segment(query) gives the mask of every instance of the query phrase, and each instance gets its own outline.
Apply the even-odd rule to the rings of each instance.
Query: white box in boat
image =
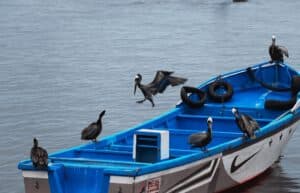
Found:
[[[137,161],[138,162],[145,162],[154,163],[161,160],[168,159],[169,157],[169,131],[167,130],[160,130],[144,129],[140,129],[135,132],[134,137],[133,144],[134,142],[133,149],[133,159]]]

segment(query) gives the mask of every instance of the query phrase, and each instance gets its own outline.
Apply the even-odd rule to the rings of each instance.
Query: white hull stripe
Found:
[[[22,174],[24,178],[35,178],[44,179],[48,179],[48,172],[44,171],[23,171]]]
[[[171,193],[176,192],[185,193],[204,185],[205,184],[209,183],[212,179],[218,167],[220,161],[220,157],[216,159],[211,161],[209,167],[208,167],[197,174],[189,178],[183,182],[175,186],[165,193]],[[210,175],[209,176],[205,178],[206,175]],[[202,181],[199,179],[203,178],[203,180]],[[179,189],[180,191],[177,190]]]
[[[197,161],[190,164],[188,164],[178,167],[173,168],[158,172],[144,175],[135,177],[135,181],[133,177],[112,176],[110,178],[110,183],[125,184],[133,184],[134,182],[136,183],[144,181],[148,179],[150,179],[173,173],[175,173],[179,171],[185,170],[194,166],[196,166],[202,163],[209,162],[207,161],[212,160],[221,157],[221,154],[217,154],[213,156],[206,158],[202,160]]]
[[[185,192],[184,190],[183,193],[188,192],[189,192],[194,189],[202,186],[211,182],[213,178],[214,177],[218,167],[219,167],[220,160],[219,158],[215,161],[217,162],[214,168],[213,167],[213,172],[210,176],[210,177],[198,183],[193,184],[195,185],[189,186],[186,190],[185,188]]]

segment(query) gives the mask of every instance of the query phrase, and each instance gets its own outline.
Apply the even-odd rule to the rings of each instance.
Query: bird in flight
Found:
[[[147,84],[143,84],[141,83],[142,79],[142,75],[141,74],[137,74],[135,78],[134,95],[136,92],[137,87],[139,88],[144,96],[144,99],[137,101],[137,103],[142,103],[148,99],[151,103],[153,108],[155,105],[152,97],[158,93],[163,93],[165,90],[169,85],[174,86],[181,85],[179,84],[184,84],[187,80],[186,78],[176,77],[170,75],[174,73],[173,72],[167,71],[157,71],[157,72],[153,81]]]

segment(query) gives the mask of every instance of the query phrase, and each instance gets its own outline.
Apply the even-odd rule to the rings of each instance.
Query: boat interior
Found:
[[[243,137],[243,134],[239,129],[231,112],[231,108],[226,110],[222,108],[222,114],[218,115],[205,114],[200,115],[193,112],[177,112],[172,118],[157,122],[135,129],[137,130],[146,128],[156,130],[169,130],[169,157],[170,158],[158,161],[157,163],[197,153],[205,153],[199,148],[192,147],[188,142],[189,136],[194,133],[203,132],[207,131],[207,120],[208,116],[213,117],[213,128],[212,141],[207,146],[207,152],[212,148],[216,148],[235,139]],[[91,143],[82,147],[54,155],[51,156],[52,163],[59,163],[63,162],[88,164],[105,165],[123,167],[139,168],[143,166],[153,165],[153,162],[139,162],[133,159],[134,137],[134,131],[130,131],[131,134],[127,133],[126,135],[117,135],[115,139],[110,141],[106,144],[98,143]],[[262,128],[273,119],[266,117],[256,118],[256,120]],[[147,144],[150,148],[152,143],[157,143],[148,138],[149,142]],[[259,111],[255,113],[251,112],[251,114],[259,115]],[[207,108],[209,113],[210,108]]]

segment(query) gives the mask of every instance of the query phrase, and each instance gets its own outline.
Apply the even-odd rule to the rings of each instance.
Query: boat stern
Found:
[[[25,189],[25,193],[50,193],[50,187],[48,179],[48,172],[46,171],[29,171],[24,170],[22,173],[24,180]]]
[[[87,166],[81,167],[69,165],[65,165],[58,163],[52,163],[48,165],[48,170],[35,170],[29,161],[25,161],[19,164],[19,169],[21,169],[24,180],[25,189],[25,193],[107,193],[109,186],[109,175],[105,173],[103,168],[96,168],[92,166]]]

